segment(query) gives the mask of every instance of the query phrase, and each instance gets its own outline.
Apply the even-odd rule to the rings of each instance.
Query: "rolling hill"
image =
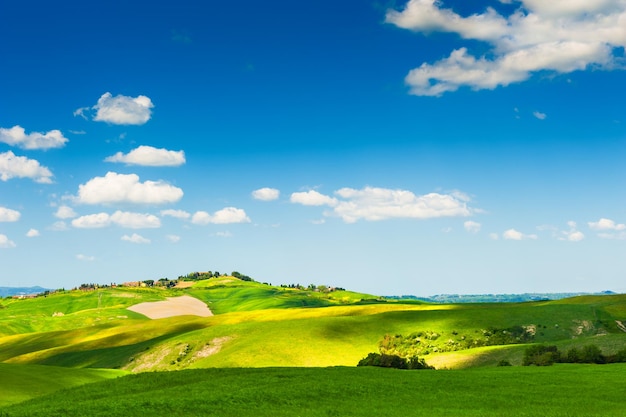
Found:
[[[607,354],[612,354],[626,347],[626,295],[582,296],[558,300],[515,303],[430,304],[413,300],[396,300],[342,290],[329,292],[278,287],[230,277],[221,277],[194,282],[182,288],[102,288],[91,291],[64,291],[32,299],[4,299],[0,301],[0,363],[12,378],[19,381],[25,374],[36,373],[45,379],[46,369],[53,375],[64,373],[66,383],[50,385],[62,388],[130,372],[220,368],[309,367],[353,366],[370,352],[386,351],[394,354],[419,356],[438,369],[491,368],[503,360],[520,366],[527,343],[551,343],[563,349],[594,343]],[[163,301],[184,295],[206,302],[214,316],[179,315],[153,320],[128,308],[148,302]],[[24,394],[13,393],[13,403],[25,399]]]

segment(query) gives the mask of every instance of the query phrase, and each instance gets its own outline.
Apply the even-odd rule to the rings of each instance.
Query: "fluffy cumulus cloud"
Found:
[[[176,202],[182,198],[183,192],[181,189],[161,181],[150,181],[140,182],[139,177],[135,174],[120,174],[113,172],[109,172],[103,177],[96,177],[79,186],[78,194],[76,197],[76,202],[84,204],[102,204],[123,203],[146,204],[159,204],[172,203]]]
[[[403,28],[422,33],[439,32],[457,33],[462,39],[478,41],[487,45],[488,51],[485,55],[477,56],[464,47],[451,51],[449,56],[433,63],[425,63],[409,72],[405,80],[414,95],[437,96],[467,86],[476,90],[491,89],[527,80],[533,73],[546,70],[558,73],[567,73],[592,67],[611,69],[618,66],[618,51],[626,45],[626,0],[577,1],[571,0],[526,0],[501,2],[514,4],[518,7],[513,13],[501,13],[490,7],[483,12],[467,16],[460,15],[439,0],[410,0],[402,10],[389,10],[386,15],[386,22]]]
[[[147,244],[151,243],[150,239],[148,239],[136,233],[131,234],[133,235],[122,235],[121,240],[137,244]]]
[[[478,233],[481,229],[481,224],[473,221],[466,221],[465,223],[464,221],[464,226],[465,230],[471,233]]]
[[[588,224],[591,229],[597,231],[621,231],[626,230],[626,225],[617,223],[613,220],[605,218],[602,218],[595,222],[589,222]]]
[[[446,194],[434,193],[418,195],[406,190],[366,187],[360,190],[349,188],[342,188],[334,193],[342,199],[333,209],[335,214],[339,216],[346,222],[351,223],[361,219],[370,221],[374,221],[395,218],[426,219],[432,218],[466,216],[471,215],[471,209],[467,207],[466,196],[461,193]]]
[[[40,236],[40,232],[36,229],[35,229],[32,228],[27,231],[26,236],[30,238],[35,237],[36,237]]]
[[[13,248],[17,245],[12,241],[5,235],[4,234],[0,234],[0,248],[4,248],[5,249],[9,248]]]
[[[537,239],[537,235],[533,234],[525,234],[514,229],[507,229],[502,235],[502,237],[506,240],[518,240],[516,241],[525,240],[532,240]]]
[[[1,142],[24,149],[30,150],[37,149],[46,149],[63,147],[68,140],[59,130],[52,130],[45,133],[33,132],[26,134],[25,129],[18,125],[11,128],[0,128],[0,142]]]
[[[52,184],[52,173],[47,167],[43,166],[36,160],[21,156],[16,156],[12,151],[8,151],[0,154],[0,180],[5,181],[14,178],[29,178],[39,183],[48,184]]]
[[[136,97],[132,97],[121,95],[114,96],[108,92],[101,96],[93,107],[85,107],[77,109],[74,113],[75,116],[80,116],[86,118],[85,113],[95,109],[96,113],[92,120],[105,122],[118,125],[141,125],[150,120],[152,112],[153,104],[149,97],[141,95]]]
[[[3,207],[0,206],[0,222],[15,222],[19,220],[22,214],[18,211]]]
[[[243,209],[232,207],[227,207],[217,211],[213,214],[203,211],[197,211],[192,217],[192,223],[201,225],[214,224],[248,223],[251,221]]]
[[[60,206],[59,206],[57,210],[54,214],[54,216],[60,219],[66,219],[73,218],[77,216],[77,214],[71,207],[64,205]]]
[[[324,195],[314,190],[303,192],[296,192],[291,194],[290,199],[291,202],[308,206],[324,206],[324,205],[333,207],[337,205],[338,201],[336,198]]]
[[[266,201],[270,201],[277,200],[280,196],[280,192],[278,189],[270,188],[264,187],[266,188],[262,188],[252,191],[252,197],[257,200]]]
[[[186,161],[184,151],[171,151],[171,150],[155,148],[150,146],[140,146],[126,154],[119,152],[112,156],[105,158],[105,162],[124,163],[129,165],[152,166],[166,166],[173,167],[183,165]]]
[[[626,239],[626,224],[618,223],[613,220],[605,218],[602,218],[595,222],[588,222],[588,226],[593,230],[597,232],[599,237],[605,239],[617,239],[622,240]]]
[[[158,228],[162,225],[159,218],[153,215],[149,214],[129,212],[124,212],[119,210],[110,215],[104,212],[82,216],[72,220],[72,226],[76,228],[89,229],[107,227],[113,225],[117,225],[124,228],[136,229],[151,228]]]

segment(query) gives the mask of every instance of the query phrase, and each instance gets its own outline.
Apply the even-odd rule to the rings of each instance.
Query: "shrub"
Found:
[[[393,355],[374,353],[369,353],[366,357],[360,360],[357,366],[372,366],[401,369],[435,369],[425,363],[424,359],[417,358],[417,356],[406,359],[397,355]]]
[[[548,366],[552,365],[560,360],[560,354],[556,346],[536,345],[530,345],[525,351],[523,360],[522,365],[525,366],[533,365],[540,366]]]

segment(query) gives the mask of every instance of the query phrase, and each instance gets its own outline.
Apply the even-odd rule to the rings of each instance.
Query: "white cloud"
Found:
[[[615,233],[605,233],[607,232],[602,233],[598,233],[598,237],[605,239],[618,240],[626,240],[626,232],[621,231],[623,232]]]
[[[423,219],[443,217],[470,216],[473,211],[467,207],[465,199],[469,197],[463,194],[456,192],[452,195],[433,193],[418,196],[410,191],[368,187],[359,190],[348,188],[342,188],[334,193],[345,200],[336,203],[334,213],[342,218],[345,222],[352,223],[360,219],[371,221],[399,218]],[[463,195],[463,201],[459,198]]]
[[[574,242],[582,241],[584,239],[584,235],[582,232],[575,230],[571,231],[568,231],[564,232],[566,239],[566,240]]]
[[[20,156],[16,156],[13,152],[8,151],[4,153],[0,153],[0,180],[6,181],[12,178],[29,178],[39,183],[49,184],[52,183],[51,177],[53,176],[51,172],[47,167],[41,166],[39,161]]]
[[[517,10],[509,15],[500,14],[492,8],[487,8],[485,12],[464,17],[447,8],[439,0],[410,0],[402,11],[388,10],[386,17],[387,23],[418,32],[429,33],[434,31],[456,33],[464,39],[482,41],[490,46],[485,56],[477,57],[469,53],[465,47],[452,51],[448,57],[434,63],[425,63],[409,72],[405,80],[414,95],[437,96],[466,86],[476,89],[492,89],[528,79],[533,73],[546,70],[561,73],[583,70],[593,66],[608,69],[618,68],[618,50],[626,45],[626,2],[622,0],[601,0],[593,2],[581,0],[558,0],[554,1],[532,0],[521,0]]]
[[[465,230],[471,233],[478,233],[481,229],[481,224],[473,221],[466,221],[465,223],[464,221],[464,226]]]
[[[99,228],[108,227],[111,223],[110,215],[107,213],[98,213],[96,214],[85,215],[75,219],[71,222],[73,227],[78,228]]]
[[[168,210],[163,210],[160,212],[161,216],[167,216],[176,218],[181,219],[187,219],[191,217],[191,214],[185,211],[181,210],[167,209]]]
[[[148,239],[136,233],[131,234],[133,235],[123,235],[120,240],[126,241],[137,244],[146,244],[151,243],[150,239]]]
[[[68,229],[68,228],[67,224],[63,221],[57,221],[50,226],[49,229],[53,231],[64,231]]]
[[[220,237],[229,238],[233,236],[231,232],[227,231],[223,231],[225,232],[219,232],[215,233],[215,236]]]
[[[119,152],[112,156],[105,158],[104,162],[116,162],[125,163],[128,165],[153,166],[169,166],[171,167],[183,165],[186,161],[184,151],[171,151],[171,150],[155,148],[150,146],[140,146],[126,154]]]
[[[177,235],[166,235],[167,240],[171,242],[172,243],[176,243],[180,241],[181,239],[181,237]]]
[[[280,192],[278,189],[270,188],[265,187],[265,188],[258,189],[252,192],[252,197],[257,200],[266,201],[271,201],[276,200],[280,197]]]
[[[64,205],[63,205],[59,207],[55,213],[54,216],[61,219],[66,219],[73,218],[77,216],[77,214],[71,207]]]
[[[96,260],[97,259],[93,256],[89,256],[82,254],[77,254],[75,258],[81,261],[91,262]]]
[[[124,228],[136,229],[149,228],[159,228],[161,225],[160,219],[154,215],[130,212],[123,212],[118,210],[111,215],[105,212],[82,216],[72,220],[72,226],[76,228],[103,228],[114,224]]]
[[[97,177],[93,178],[86,183],[79,186],[78,195],[76,198],[77,203],[92,204],[130,203],[141,204],[160,204],[176,202],[182,198],[183,192],[180,188],[170,185],[162,181],[151,181],[139,182],[139,177],[135,174],[120,174],[113,172],[109,172],[103,177]]]
[[[216,212],[212,215],[204,211],[197,211],[192,217],[192,223],[201,225],[212,224],[248,223],[251,221],[243,209],[239,209],[234,207],[226,207]]]
[[[161,222],[159,218],[153,215],[139,213],[117,211],[111,215],[111,222],[121,227],[134,229],[151,228],[157,228],[161,227]]]
[[[616,224],[613,220],[605,218],[601,218],[596,222],[588,222],[588,226],[593,230],[600,231],[619,231],[626,230],[626,224]]]
[[[0,234],[0,248],[13,248],[17,245],[14,242],[9,239],[6,235],[2,234]]]
[[[30,238],[35,237],[36,237],[40,236],[40,232],[36,229],[30,228],[26,234],[26,236]]]
[[[325,205],[333,207],[338,204],[338,199],[324,195],[314,190],[312,190],[305,192],[300,192],[292,193],[289,200],[293,203],[296,203],[308,206],[320,206]]]
[[[0,142],[28,150],[58,148],[63,147],[68,140],[59,130],[52,130],[45,133],[34,132],[27,134],[25,133],[25,129],[18,125],[16,125],[9,129],[4,128],[0,128]]]
[[[545,120],[547,117],[547,115],[538,111],[534,111],[533,114],[534,117],[540,120]]]
[[[101,121],[113,124],[122,125],[141,125],[146,123],[151,117],[151,110],[154,106],[152,102],[148,97],[141,95],[134,97],[119,95],[113,97],[111,93],[107,92],[100,97],[97,104],[91,108],[97,111],[92,120]],[[84,112],[90,110],[87,108],[80,108],[75,111],[73,115],[85,117]]]
[[[528,240],[528,239],[532,240],[537,239],[537,235],[533,234],[525,234],[514,229],[509,229],[504,232],[502,236],[506,240]]]
[[[577,229],[577,224],[573,221],[568,221],[567,224],[570,229],[565,231],[561,231],[559,240],[566,240],[572,242],[577,242],[582,241],[585,237],[585,235]]]
[[[14,210],[3,207],[0,206],[0,222],[16,222],[20,219],[21,215],[22,214],[18,211]]]

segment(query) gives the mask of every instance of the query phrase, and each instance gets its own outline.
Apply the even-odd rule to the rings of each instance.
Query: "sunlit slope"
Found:
[[[521,363],[524,345],[492,346],[468,349],[455,347],[463,340],[480,339],[487,329],[505,329],[515,326],[532,327],[536,342],[553,343],[563,347],[595,343],[608,354],[625,347],[626,335],[616,323],[626,321],[626,296],[579,297],[566,300],[511,304],[478,304],[440,305],[386,301],[370,295],[339,291],[329,293],[280,288],[226,277],[199,282],[187,289],[110,289],[87,293],[72,292],[34,300],[3,301],[5,308],[0,309],[0,318],[11,330],[8,335],[0,338],[0,360],[8,363],[117,368],[136,371],[215,367],[316,366],[354,365],[368,353],[378,351],[380,341],[387,335],[425,334],[428,338],[428,347],[421,356],[436,367],[492,366],[504,358],[515,364]],[[140,302],[155,301],[185,294],[204,300],[217,315],[209,317],[184,316],[155,320],[127,311],[126,307]],[[66,310],[63,316],[53,317],[54,312]],[[29,322],[29,311],[35,315],[34,323]]]
[[[18,300],[6,299],[0,301],[0,336],[36,332],[59,330],[68,330],[100,324],[134,319],[145,320],[144,316],[131,312],[125,308],[141,302],[163,300],[168,296],[176,296],[173,290],[153,289],[107,288],[93,291],[66,291],[32,299]]]
[[[197,282],[189,289],[189,294],[194,296],[206,302],[215,314],[238,311],[247,311],[280,308],[313,307],[320,307],[369,302],[375,301],[378,297],[372,295],[347,291],[322,292],[272,286],[254,282],[242,281],[232,277],[221,277]]]
[[[60,367],[51,367],[32,365],[12,365],[0,363],[0,407],[5,406],[52,393],[58,390],[118,377],[124,375],[126,372],[112,370],[69,369]]]

